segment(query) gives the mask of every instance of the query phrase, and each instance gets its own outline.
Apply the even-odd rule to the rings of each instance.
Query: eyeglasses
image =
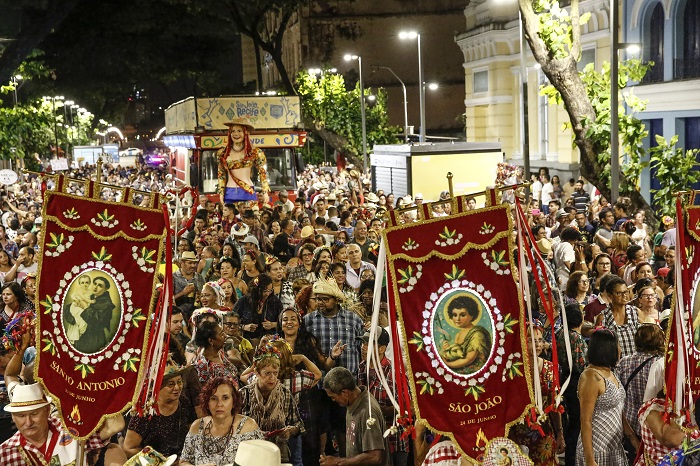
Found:
[[[628,291],[624,290],[626,291],[622,291],[614,292],[612,294],[619,297],[625,296],[628,292]]]
[[[175,388],[177,386],[184,386],[184,381],[182,380],[178,380],[180,381],[170,381],[165,384],[164,383],[164,387],[171,389]]]
[[[309,257],[313,256],[313,253],[304,253],[300,256],[303,257]]]
[[[657,295],[655,294],[643,294],[639,296],[642,298],[649,299],[653,299],[657,298]]]

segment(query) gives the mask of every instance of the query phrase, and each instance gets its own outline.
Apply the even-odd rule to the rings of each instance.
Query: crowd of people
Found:
[[[366,179],[357,170],[339,171],[310,167],[299,175],[296,198],[281,190],[270,204],[213,202],[207,195],[200,196],[190,218],[183,218],[184,233],[174,239],[173,305],[169,323],[169,360],[157,402],[160,414],[145,418],[132,416],[124,426],[110,425],[92,439],[93,464],[118,464],[148,445],[166,456],[177,454],[181,465],[232,464],[241,441],[265,438],[279,446],[283,461],[296,465],[407,465],[411,459],[428,464],[457,464],[459,455],[444,437],[423,431],[412,441],[396,423],[396,413],[374,367],[367,378],[366,359],[375,286],[379,245],[387,211],[431,202],[418,193],[401,197],[380,190],[371,192]],[[563,395],[563,411],[551,410],[540,429],[523,422],[510,428],[510,436],[537,465],[589,465],[656,464],[687,436],[677,424],[662,422],[664,330],[669,318],[674,284],[675,221],[667,216],[657,225],[647,225],[644,211],[631,211],[629,199],[621,198],[611,203],[586,181],[573,179],[563,185],[545,169],[531,175],[532,198],[525,200],[529,227],[548,270],[530,269],[531,277],[549,281],[558,299],[552,323],[531,279],[534,320],[527,325],[543,394],[552,394],[555,370],[563,380],[572,377]],[[33,309],[41,218],[41,187],[35,178],[8,187],[2,196],[0,271],[4,309],[0,316],[3,327],[22,311]],[[33,444],[38,456],[47,437],[34,434],[20,418],[25,411],[12,410],[10,381],[23,380],[22,396],[41,397],[32,384],[32,366],[36,350],[30,346],[19,351],[0,349],[0,368],[6,367],[2,403],[11,408],[0,414],[0,464],[5,462],[20,437]],[[103,182],[163,193],[172,181],[157,169],[126,170],[104,165]],[[389,338],[387,298],[382,295],[376,332],[382,371],[392,386],[391,354],[402,354]],[[451,214],[450,202],[431,206],[433,218]],[[400,222],[413,222],[425,215],[421,210],[402,211]],[[47,404],[38,408],[47,427],[57,420]],[[79,179],[93,175],[94,167],[69,173]],[[119,200],[119,190],[101,192],[104,200]],[[571,344],[571,366],[566,355],[565,331]],[[377,428],[366,425],[369,417],[377,419]],[[468,208],[477,209],[477,199],[469,199]],[[558,352],[559,367],[552,363],[554,350]],[[445,191],[433,201],[450,199]],[[561,310],[566,314],[567,328],[562,325]],[[79,196],[81,185],[71,186]]]

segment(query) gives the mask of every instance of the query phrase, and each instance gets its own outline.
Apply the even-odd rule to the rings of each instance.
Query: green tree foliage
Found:
[[[624,155],[620,164],[621,169],[620,190],[621,195],[629,195],[638,190],[642,170],[649,164],[643,161],[645,153],[642,141],[648,134],[642,121],[635,116],[646,109],[646,102],[639,99],[633,92],[633,88],[628,86],[631,81],[640,81],[654,63],[644,64],[640,59],[632,59],[620,63],[619,72],[620,105],[618,109],[619,123],[619,133]],[[604,61],[601,71],[597,71],[593,64],[588,64],[580,74],[586,89],[587,95],[594,109],[595,121],[584,120],[587,129],[586,136],[591,139],[597,156],[598,164],[602,169],[598,176],[605,186],[610,186],[610,159],[611,155],[610,138],[611,111],[610,106],[611,99],[610,64]],[[542,87],[541,93],[548,97],[550,104],[562,104],[561,93],[551,84]],[[566,123],[563,127],[571,129],[571,123]],[[626,113],[625,102],[631,112]]]
[[[650,163],[652,169],[656,169],[656,177],[662,187],[658,190],[652,189],[651,191],[654,195],[654,206],[658,216],[667,215],[675,217],[676,213],[675,204],[675,196],[677,192],[688,189],[691,185],[700,181],[700,164],[695,160],[700,151],[696,149],[692,150],[686,150],[676,147],[678,136],[673,136],[670,142],[658,134],[656,138],[657,146],[650,149],[651,158]]]
[[[297,76],[297,92],[301,100],[302,112],[306,127],[311,128],[314,133],[344,155],[356,165],[362,166],[362,132],[359,85],[348,92],[343,75],[333,73],[322,73],[319,77],[303,71]],[[399,142],[398,135],[401,128],[389,126],[386,108],[386,93],[379,88],[374,95],[374,103],[366,105],[366,130],[368,152],[376,144],[393,144]],[[369,102],[373,90],[366,88],[365,93],[365,102]]]

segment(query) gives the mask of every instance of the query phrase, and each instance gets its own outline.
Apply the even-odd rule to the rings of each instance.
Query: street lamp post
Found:
[[[522,142],[522,150],[524,170],[524,180],[529,181],[530,177],[529,127],[528,85],[527,66],[524,45],[525,44],[523,27],[522,14],[518,7],[519,32],[520,50],[520,58],[522,91],[522,123],[523,137],[521,138]],[[529,186],[525,185],[525,195],[529,196]]]
[[[373,68],[377,68],[384,69],[388,70],[400,83],[402,87],[403,91],[404,117],[404,130],[405,142],[409,142],[408,127],[407,99],[407,90],[405,84],[391,68],[384,66],[372,65]]]
[[[361,114],[362,138],[362,146],[364,173],[369,173],[367,153],[366,128],[366,119],[365,104],[364,87],[362,71],[362,57],[358,55],[352,55],[348,54],[344,56],[345,61],[358,60],[359,75]]]
[[[17,93],[19,86],[19,82],[24,78],[20,75],[16,75],[11,78],[11,80],[13,84],[13,94],[14,98],[13,99],[14,106],[15,108],[18,104],[18,93]]]
[[[419,83],[420,126],[419,139],[420,142],[425,142],[425,131],[426,127],[425,116],[425,85],[423,75],[422,49],[421,46],[421,35],[414,31],[402,31],[399,35],[399,39],[417,39],[418,53]]]
[[[619,180],[620,176],[619,157],[619,105],[618,101],[619,85],[618,81],[619,77],[618,51],[619,47],[618,23],[619,9],[618,0],[611,0],[610,15],[611,55],[611,63],[610,67],[611,85],[610,111],[611,117],[611,128],[610,132],[611,140],[611,204],[615,203],[619,196]]]

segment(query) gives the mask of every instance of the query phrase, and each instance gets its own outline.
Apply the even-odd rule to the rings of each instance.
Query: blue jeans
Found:
[[[290,452],[290,462],[295,466],[303,466],[302,457],[302,440],[301,436],[288,438],[287,442]]]
[[[224,199],[223,198],[224,203],[231,203],[240,202],[244,201],[257,200],[257,194],[252,194],[241,188],[225,188]]]

